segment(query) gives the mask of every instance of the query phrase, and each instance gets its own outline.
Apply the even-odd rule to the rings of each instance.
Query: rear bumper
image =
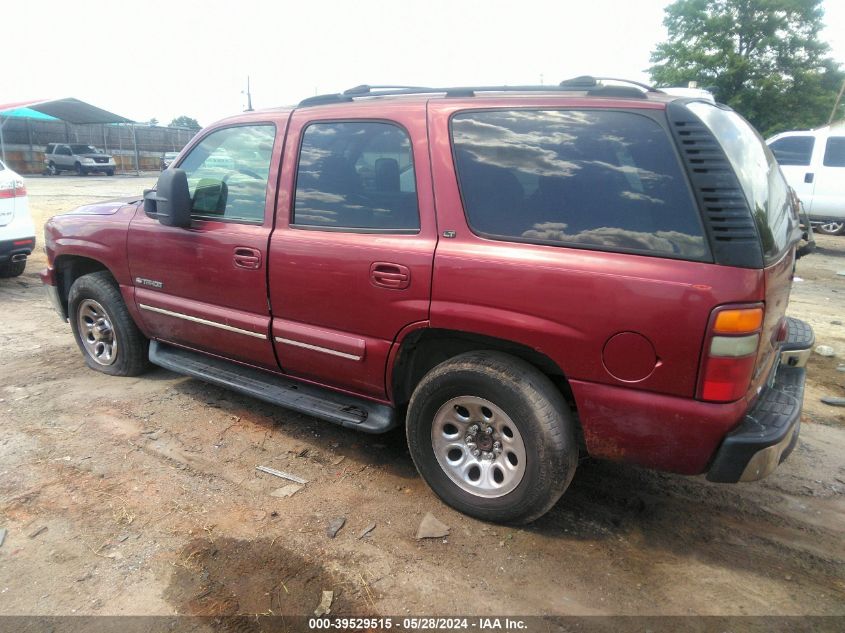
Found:
[[[11,240],[6,240],[0,241],[0,264],[11,260],[13,261],[22,257],[24,260],[33,250],[36,243],[35,236],[30,237],[24,237]]]
[[[806,373],[804,366],[815,341],[811,327],[800,320],[789,318],[789,338],[782,348],[781,361],[771,385],[765,388],[751,409],[747,412],[739,426],[727,435],[717,452],[707,475],[708,480],[721,483],[756,481],[769,475],[787,458],[794,448],[798,439]]]

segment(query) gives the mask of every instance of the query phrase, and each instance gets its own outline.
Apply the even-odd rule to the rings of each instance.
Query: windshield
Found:
[[[73,154],[98,154],[102,152],[93,146],[89,145],[79,144],[70,145]]]
[[[167,159],[174,159],[177,157],[178,153],[176,152],[166,152],[163,156]]]

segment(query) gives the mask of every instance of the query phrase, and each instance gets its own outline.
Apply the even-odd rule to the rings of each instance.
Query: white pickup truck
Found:
[[[790,186],[795,190],[816,230],[822,233],[836,235],[845,235],[845,126],[828,126],[817,130],[784,132],[772,137],[766,141],[776,158]]]

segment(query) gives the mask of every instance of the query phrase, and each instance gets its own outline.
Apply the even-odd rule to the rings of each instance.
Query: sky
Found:
[[[2,18],[0,103],[72,96],[140,122],[155,118],[163,124],[182,114],[196,118],[202,126],[245,109],[248,74],[255,109],[291,104],[318,93],[337,92],[362,83],[441,86],[555,83],[577,75],[611,76],[647,81],[650,51],[667,36],[662,21],[667,0],[514,0],[507,2],[496,0],[308,0],[299,2],[242,0],[162,1],[161,0],[4,2]],[[845,1],[824,0],[826,26],[821,38],[831,45],[833,58],[845,65]]]

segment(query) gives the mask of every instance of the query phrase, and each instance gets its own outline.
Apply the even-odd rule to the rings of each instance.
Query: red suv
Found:
[[[198,134],[142,200],[95,204],[49,220],[45,228],[49,267],[41,274],[57,309],[68,321],[89,367],[118,377],[140,374],[151,363],[354,429],[377,434],[404,423],[411,455],[421,475],[448,505],[488,521],[527,522],[541,516],[560,498],[573,476],[580,453],[727,483],[764,478],[787,456],[797,441],[806,360],[814,340],[810,327],[785,316],[800,229],[788,186],[765,143],[747,122],[727,107],[630,85],[581,78],[553,87],[394,88],[365,86],[305,100],[294,108],[249,112],[221,121]]]

